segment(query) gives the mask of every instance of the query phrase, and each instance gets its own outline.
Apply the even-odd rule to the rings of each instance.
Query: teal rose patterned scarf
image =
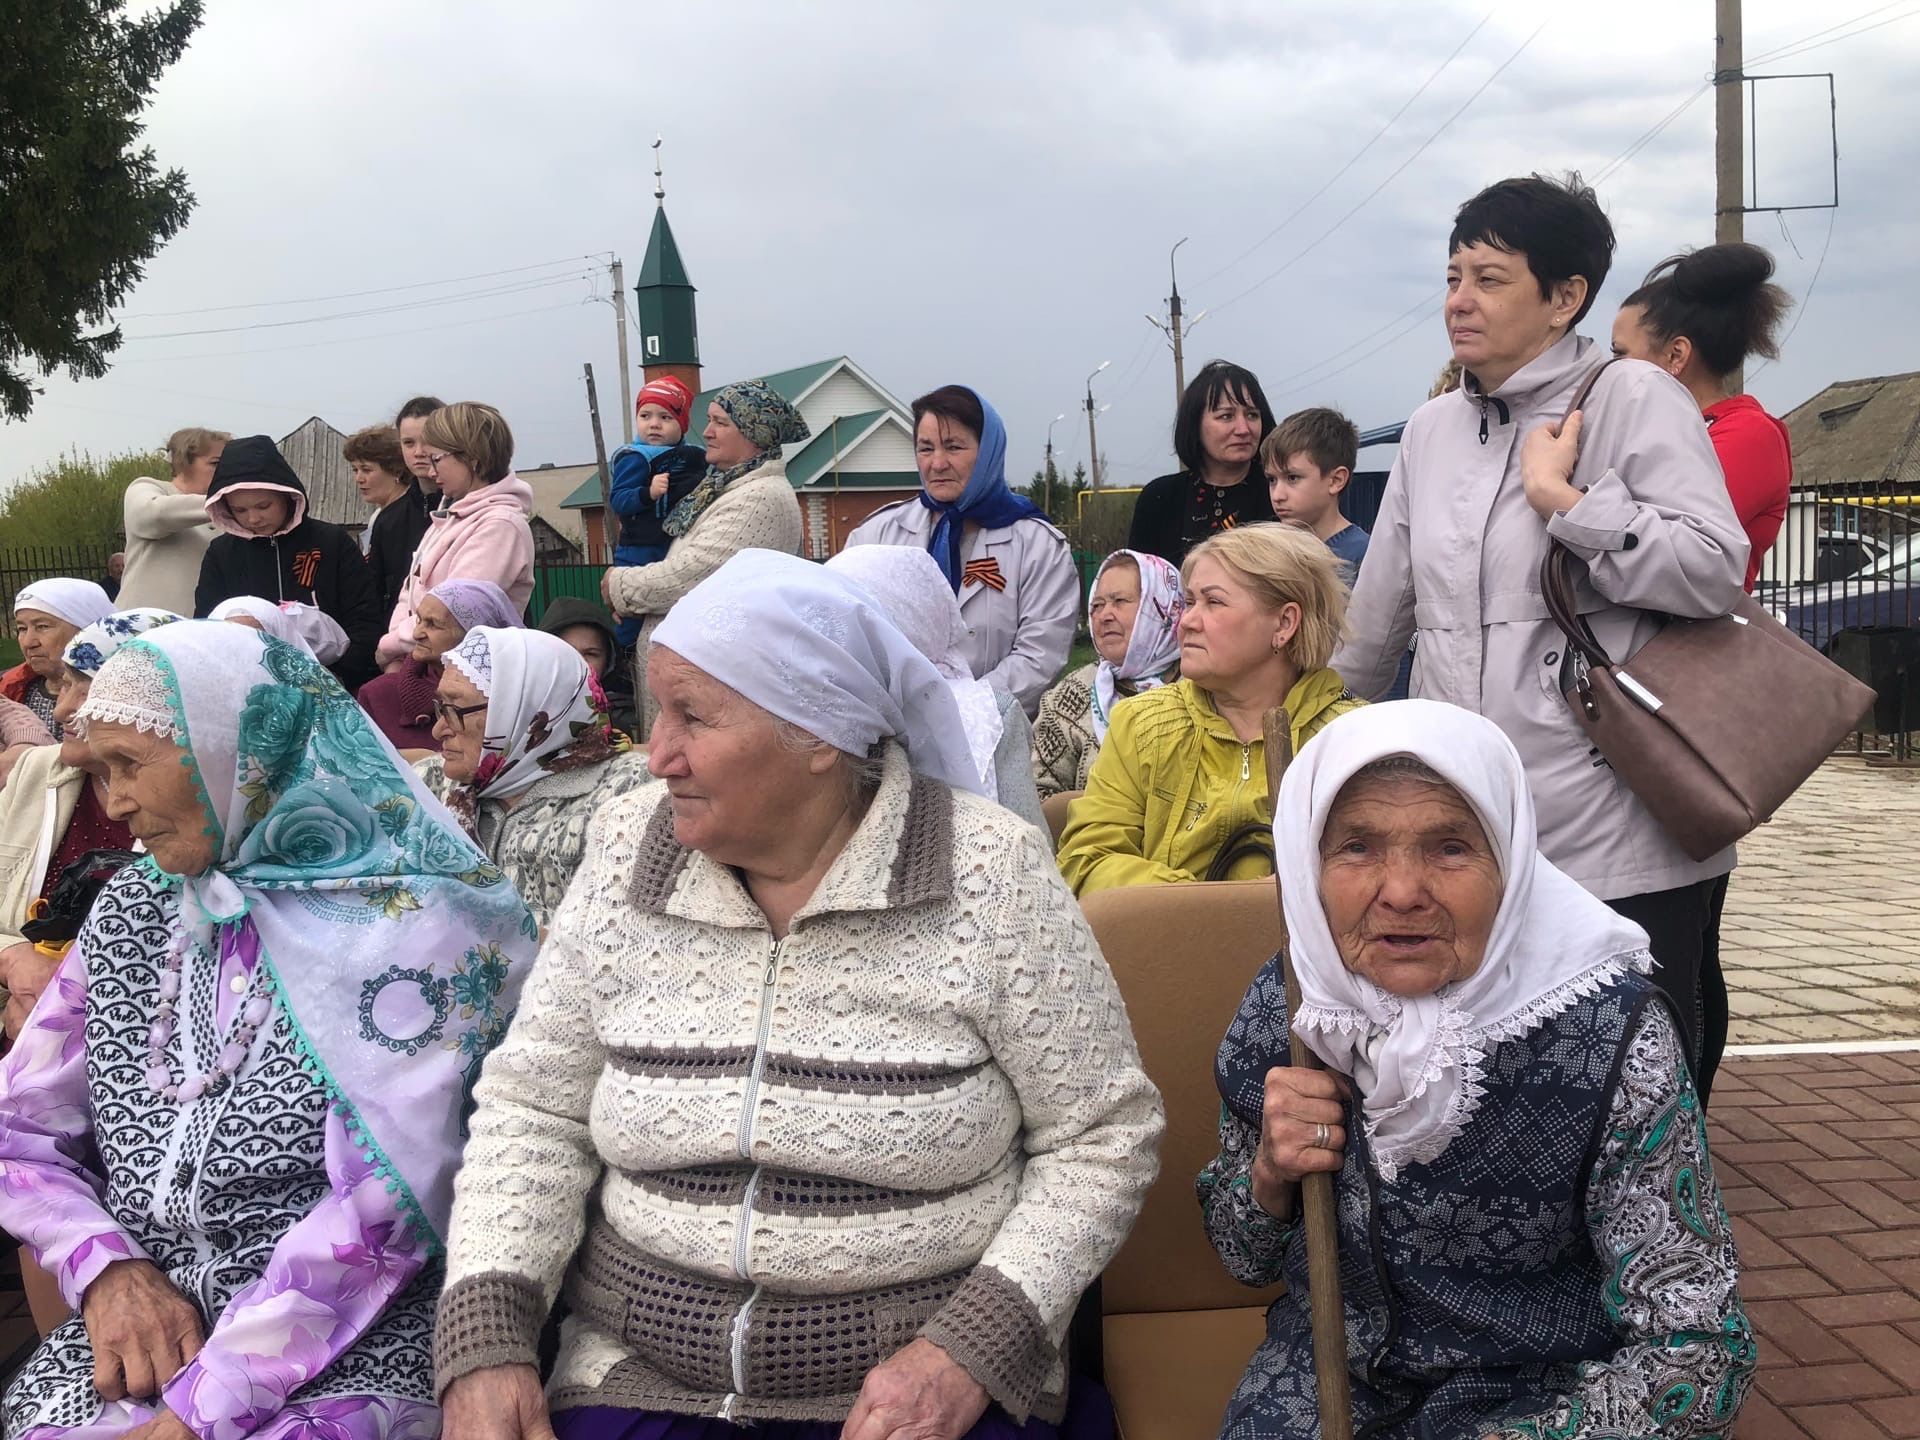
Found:
[[[216,965],[223,931],[251,925],[276,1003],[284,1012],[307,1061],[431,1244],[443,1243],[470,1091],[487,1051],[504,1035],[536,945],[537,928],[526,906],[332,676],[305,650],[259,632],[215,621],[181,621],[126,642],[101,668],[80,711],[90,722],[125,724],[173,739],[199,793],[217,860],[200,875],[180,878],[172,923],[188,941],[187,965]]]
[[[712,403],[718,404],[744,436],[761,452],[743,463],[721,470],[710,466],[701,481],[679,503],[662,524],[666,533],[677,538],[687,533],[705,510],[735,481],[761,467],[781,446],[809,439],[810,427],[794,406],[764,382],[756,379],[732,384],[717,392]]]

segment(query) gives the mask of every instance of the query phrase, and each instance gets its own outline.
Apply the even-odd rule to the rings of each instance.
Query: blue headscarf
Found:
[[[960,497],[954,501],[936,501],[923,488],[918,496],[921,504],[938,515],[927,548],[957,595],[961,589],[963,572],[962,541],[966,521],[984,528],[1003,528],[1025,518],[1047,519],[1044,511],[1030,501],[1011,492],[1005,477],[1006,430],[997,412],[975,388],[965,386],[981,405],[984,421],[976,461]]]

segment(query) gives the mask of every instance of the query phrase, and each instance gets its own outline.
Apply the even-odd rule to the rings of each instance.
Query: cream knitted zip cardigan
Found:
[[[918,1334],[942,1346],[1014,1416],[1059,1414],[1065,1392],[1060,1347],[1075,1301],[1123,1242],[1155,1173],[1163,1116],[1111,974],[1035,828],[994,804],[912,776],[897,748],[863,822],[780,943],[731,870],[677,845],[660,785],[611,801],[589,828],[586,862],[557,914],[507,1039],[487,1062],[456,1198],[436,1342],[439,1387],[481,1366],[533,1360],[538,1332],[564,1281],[574,1310],[549,1394],[555,1409],[595,1404],[746,1418],[839,1419],[847,1413],[866,1371]]]

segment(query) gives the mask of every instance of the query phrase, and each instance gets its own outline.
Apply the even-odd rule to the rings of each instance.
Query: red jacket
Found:
[[[1708,406],[1703,413],[1739,521],[1752,546],[1744,586],[1751,594],[1763,560],[1776,539],[1787,512],[1792,473],[1789,431],[1749,395],[1738,395]]]

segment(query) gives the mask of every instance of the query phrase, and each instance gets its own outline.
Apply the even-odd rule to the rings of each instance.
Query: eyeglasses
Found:
[[[426,453],[423,458],[430,472],[436,472],[440,463],[449,458],[461,459],[458,452]]]
[[[452,731],[458,731],[464,729],[466,717],[478,713],[484,713],[488,708],[487,702],[466,706],[455,706],[444,700],[436,698],[431,707],[432,714]]]

